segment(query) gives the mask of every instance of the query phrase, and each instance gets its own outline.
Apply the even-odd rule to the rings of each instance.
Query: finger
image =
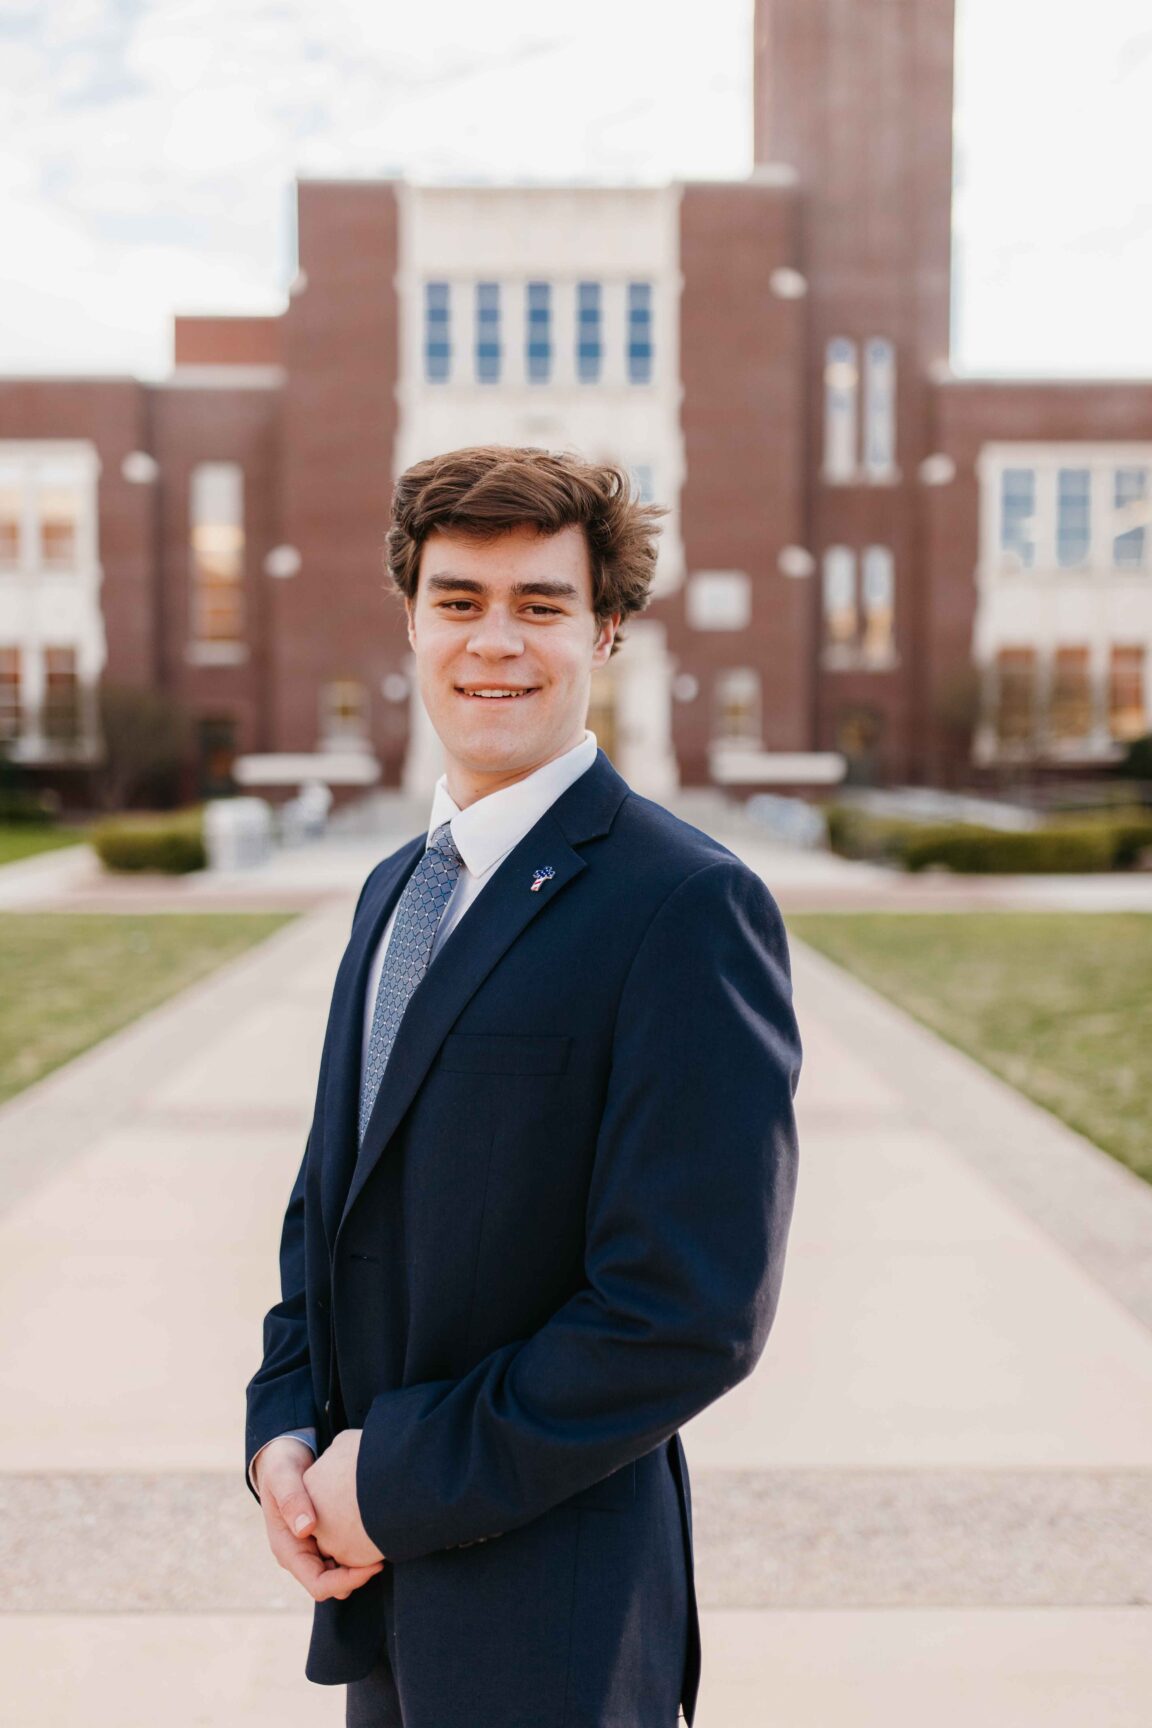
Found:
[[[310,1496],[299,1479],[296,1484],[280,1495],[274,1495],[277,1509],[287,1529],[297,1537],[305,1536],[316,1527],[316,1511]]]
[[[321,1557],[302,1547],[295,1554],[287,1555],[287,1568],[318,1602],[332,1598],[343,1600],[382,1569],[382,1562],[366,1567],[344,1567],[334,1562],[326,1564]]]
[[[378,1562],[370,1566],[360,1567],[348,1567],[336,1566],[324,1573],[313,1585],[313,1594],[316,1600],[325,1600],[331,1597],[343,1600],[377,1574],[382,1568],[383,1562]]]

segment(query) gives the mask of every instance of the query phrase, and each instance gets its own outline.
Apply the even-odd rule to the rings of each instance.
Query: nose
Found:
[[[524,647],[522,628],[509,611],[501,606],[489,606],[469,634],[467,646],[470,652],[485,658],[503,658],[522,654]]]

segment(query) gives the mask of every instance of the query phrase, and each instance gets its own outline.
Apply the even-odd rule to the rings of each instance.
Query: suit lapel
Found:
[[[574,846],[606,832],[619,805],[629,789],[600,749],[591,767],[563,793],[501,863],[476,900],[442,943],[410,998],[394,1043],[357,1158],[354,1114],[342,1143],[350,1145],[354,1166],[342,1217],[346,1218],[416,1094],[445,1037],[472,996],[512,944],[588,865]],[[355,1047],[357,1079],[351,1090],[357,1102],[362,1021],[354,1011],[343,1034],[345,1049]],[[360,988],[353,992],[353,1009],[362,1011],[368,966],[362,962],[355,972]],[[551,866],[554,873],[535,891],[531,885],[538,867]],[[387,894],[390,907],[398,896],[399,871]],[[422,843],[403,869],[403,881],[414,867]],[[377,940],[387,914],[383,912],[373,921]]]
[[[423,833],[396,854],[370,890],[339,967],[334,987],[329,1069],[324,1094],[324,1157],[322,1171],[322,1212],[328,1244],[333,1244],[356,1153],[364,1005],[371,963],[384,928],[427,842]]]

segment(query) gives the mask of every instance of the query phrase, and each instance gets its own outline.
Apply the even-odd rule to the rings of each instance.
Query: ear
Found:
[[[407,622],[407,638],[412,649],[416,650],[415,629],[415,602],[406,596],[404,600],[404,604]]]
[[[594,646],[593,655],[593,664],[598,666],[604,664],[610,656],[613,641],[621,622],[622,613],[616,611],[600,624]]]

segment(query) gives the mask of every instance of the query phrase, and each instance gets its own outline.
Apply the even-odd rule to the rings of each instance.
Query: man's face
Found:
[[[581,741],[585,728],[592,670],[607,661],[620,614],[598,626],[593,613],[590,568],[583,530],[572,525],[550,536],[540,536],[532,525],[520,525],[487,542],[438,531],[429,535],[422,549],[415,600],[408,602],[408,637],[416,657],[420,690],[432,724],[446,751],[448,787],[460,805],[522,778]]]

